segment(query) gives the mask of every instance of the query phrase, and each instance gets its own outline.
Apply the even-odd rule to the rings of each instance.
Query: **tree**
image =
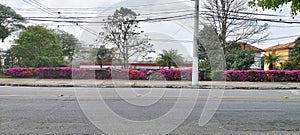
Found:
[[[300,69],[300,37],[298,37],[295,41],[295,45],[293,49],[291,51],[289,58],[289,60],[285,61],[281,66],[282,69],[291,70]]]
[[[299,63],[300,61],[300,37],[299,37],[295,40],[295,44],[296,44],[292,50],[291,53],[291,57],[295,59],[296,61],[297,59]]]
[[[138,55],[143,57],[147,55],[148,53],[153,52],[153,48],[152,50],[153,45],[149,43],[149,39],[148,39],[147,35],[142,35],[143,31],[139,30],[141,28],[137,25],[140,23],[136,20],[138,15],[133,11],[131,9],[123,8],[123,7],[115,11],[113,15],[109,16],[108,17],[106,21],[108,22],[106,23],[105,23],[103,28],[104,32],[99,33],[104,39],[103,43],[110,45],[111,45],[116,48],[118,54],[121,59],[121,62],[123,66],[123,68],[128,68],[128,64],[131,57],[134,56]]]
[[[13,66],[17,63],[16,62],[12,56],[10,49],[9,51],[8,49],[4,56],[5,60],[4,58],[4,68],[8,68],[15,67]]]
[[[228,43],[231,44],[226,46],[228,46],[226,49],[225,55],[226,61],[226,69],[231,70],[246,70],[250,69],[251,65],[255,63],[254,58],[254,51],[252,50],[244,50],[242,47],[241,43],[234,42],[232,43]]]
[[[177,50],[173,50],[174,49],[170,50],[163,50],[163,53],[158,54],[158,59],[157,57],[156,63],[161,66],[167,66],[170,70],[171,66],[178,67],[179,65],[184,63],[183,57],[180,54],[179,55]]]
[[[291,2],[291,12],[293,15],[297,14],[298,11],[300,11],[300,1],[298,0],[253,0],[249,1],[249,3],[250,7],[254,7],[256,6],[260,7],[264,9],[271,9],[276,10],[280,8],[280,6],[284,5],[290,2]]]
[[[0,38],[3,43],[4,41],[4,40],[14,32],[20,29],[25,28],[22,24],[23,22],[24,24],[25,20],[22,16],[18,14],[11,8],[7,6],[0,4]]]
[[[274,67],[279,60],[279,56],[274,55],[270,54],[266,55],[264,55],[263,60],[265,61],[263,62],[269,65],[268,68],[269,70],[273,70],[274,68]]]
[[[66,62],[63,59],[62,54],[63,56],[63,51],[61,47],[62,46],[58,44],[57,36],[51,31],[41,26],[28,26],[24,32],[21,32],[19,37],[15,42],[16,44],[11,47],[10,51],[12,56],[17,59],[18,63],[17,67],[18,66],[25,67],[47,67],[62,66],[66,66]]]
[[[104,63],[109,62],[111,63],[112,59],[112,53],[109,49],[105,48],[106,47],[102,45],[98,50],[96,59],[96,63],[100,65],[100,68],[102,68]]]
[[[63,52],[63,56],[67,58],[70,64],[72,61],[74,56],[74,52],[75,50],[80,44],[79,40],[73,35],[66,32],[62,30],[53,30],[53,32],[57,35],[58,39],[58,43],[62,46]]]
[[[205,12],[205,16],[204,16],[207,21],[215,30],[218,35],[223,46],[224,48],[228,40],[235,42],[239,41],[250,42],[255,42],[262,39],[266,38],[268,36],[267,35],[263,33],[268,30],[268,26],[267,24],[263,25],[257,25],[257,22],[251,20],[253,17],[249,14],[246,13],[248,8],[246,0],[206,0],[202,6],[206,11]],[[259,37],[254,35],[260,35],[261,34],[261,38],[256,38]]]
[[[207,67],[207,69],[216,70],[223,70],[225,66],[224,49],[223,49],[219,38],[215,30],[210,26],[204,24],[204,25],[203,29],[199,32],[199,46],[198,55],[200,63],[203,63],[204,60],[206,64],[210,66],[211,67]]]

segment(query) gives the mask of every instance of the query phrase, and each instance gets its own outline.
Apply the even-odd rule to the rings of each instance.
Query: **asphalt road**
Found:
[[[181,134],[300,134],[300,90],[224,90],[224,95],[219,95],[222,90],[218,90],[166,89],[135,89],[121,88],[117,89],[75,88],[62,88],[0,87],[0,134],[105,134],[103,133],[111,134]],[[199,118],[203,124],[203,120],[205,125],[199,125]],[[205,118],[209,119],[208,123],[205,123]],[[201,114],[204,119],[200,119]],[[135,93],[131,93],[132,89]],[[217,110],[213,109],[217,106]]]

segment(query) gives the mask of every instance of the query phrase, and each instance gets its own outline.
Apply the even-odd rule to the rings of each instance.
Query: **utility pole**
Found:
[[[199,24],[199,0],[193,0],[191,1],[195,1],[195,10],[194,25],[194,29],[193,46],[193,59],[192,76],[192,84],[193,86],[197,86],[199,82],[198,81],[199,76],[198,73],[198,40]]]

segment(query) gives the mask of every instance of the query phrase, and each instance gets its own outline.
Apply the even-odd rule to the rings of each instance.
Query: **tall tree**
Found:
[[[9,68],[14,67],[14,66],[16,62],[13,58],[11,54],[11,51],[9,50],[8,49],[4,56],[5,60],[4,58],[4,66],[5,68]]]
[[[235,42],[239,41],[250,42],[255,42],[261,39],[266,38],[267,34],[264,34],[268,28],[268,24],[262,25],[257,25],[257,22],[253,21],[249,21],[253,18],[250,14],[246,14],[247,11],[248,13],[248,7],[247,0],[206,0],[202,6],[206,11],[205,12],[205,16],[204,16],[207,21],[215,30],[217,32],[223,46],[224,48],[228,40]],[[260,35],[260,38],[256,38],[259,37],[254,35],[256,35]]]
[[[300,37],[298,37],[295,41],[295,45],[293,49],[292,49],[290,54],[289,56],[289,60],[285,61],[281,66],[282,70],[283,69],[289,70],[300,69]]]
[[[100,65],[100,68],[102,68],[104,63],[111,63],[112,61],[112,52],[104,46],[102,44],[98,50],[96,59],[96,63]]]
[[[11,8],[7,6],[0,4],[0,38],[3,43],[4,41],[4,40],[14,32],[20,29],[25,28],[22,24],[23,22],[24,24],[25,20],[22,16],[18,14]]]
[[[158,65],[162,66],[166,66],[170,69],[172,66],[177,67],[181,64],[185,63],[184,62],[183,58],[180,54],[179,55],[177,50],[173,50],[174,49],[170,50],[163,50],[163,52],[159,54],[157,59],[156,62]]]
[[[153,48],[152,50],[153,45],[149,43],[149,39],[147,35],[141,34],[144,32],[140,30],[139,23],[136,19],[137,19],[138,14],[131,10],[132,9],[123,8],[123,7],[118,10],[115,11],[113,15],[109,16],[108,17],[105,24],[103,28],[104,32],[99,33],[104,39],[104,43],[110,45],[111,45],[116,48],[118,54],[122,61],[121,62],[123,66],[123,68],[128,68],[129,65],[128,65],[130,58],[134,56],[139,55],[143,57],[147,55],[148,53],[153,52]]]
[[[203,28],[199,33],[199,52],[198,50],[199,56],[198,54],[200,62],[203,63],[202,61],[205,61],[206,64],[210,66],[208,69],[217,70],[223,70],[225,66],[225,59],[224,54],[225,52],[223,48],[222,47],[221,42],[215,30],[210,26],[206,25],[205,24]]]
[[[249,3],[250,7],[253,7],[258,6],[264,9],[271,9],[275,10],[280,9],[281,6],[286,4],[290,2],[291,2],[291,12],[293,15],[298,14],[296,13],[300,11],[300,1],[298,0],[250,0]]]
[[[63,66],[67,65],[65,61],[63,61],[63,56],[62,58],[63,52],[61,47],[62,46],[58,44],[57,36],[51,31],[41,26],[28,26],[24,32],[21,32],[19,37],[15,42],[16,44],[11,47],[10,52],[11,50],[11,55],[17,59],[18,61],[18,66],[25,67],[46,67]]]
[[[295,40],[295,44],[296,44],[292,50],[291,53],[291,57],[297,59],[295,60],[299,60],[300,63],[300,37],[299,37]]]
[[[72,61],[74,56],[74,52],[77,47],[79,47],[80,43],[78,39],[73,35],[68,33],[68,32],[61,30],[53,30],[53,32],[57,35],[58,39],[58,43],[62,46],[63,52],[63,56],[67,58],[70,64]]]

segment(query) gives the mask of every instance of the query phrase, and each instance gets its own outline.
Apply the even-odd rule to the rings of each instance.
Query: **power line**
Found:
[[[118,6],[101,6],[103,7],[99,6],[101,7],[95,7],[89,8],[91,7],[77,8],[51,8],[47,7],[48,10],[83,10],[85,11],[90,10],[94,11],[92,10],[97,10],[101,9],[104,10],[108,8],[121,8]],[[155,6],[162,6],[174,4],[183,3],[183,1],[177,1],[173,2],[159,3],[147,4],[137,5],[129,6],[125,6],[123,7],[130,8],[144,7]],[[15,10],[24,11],[38,11],[39,7],[38,9],[32,8],[14,8]],[[29,0],[40,5],[45,6],[39,2],[35,0]],[[186,2],[190,2],[191,1],[187,0]]]
[[[272,38],[268,38],[263,40],[260,40],[260,42],[269,41],[281,39],[285,39],[295,37],[300,37],[300,35],[292,35],[290,36],[285,36]]]
[[[193,18],[193,14],[192,13],[190,14],[185,14],[173,16],[164,17],[152,18],[144,19],[130,20],[130,21],[147,22],[165,21],[181,20],[186,19]],[[40,19],[30,18],[32,19],[28,19],[32,21],[37,21],[52,22],[56,22],[73,23],[79,24],[82,23],[108,23],[112,21],[92,21],[76,20],[65,20],[49,19]]]

